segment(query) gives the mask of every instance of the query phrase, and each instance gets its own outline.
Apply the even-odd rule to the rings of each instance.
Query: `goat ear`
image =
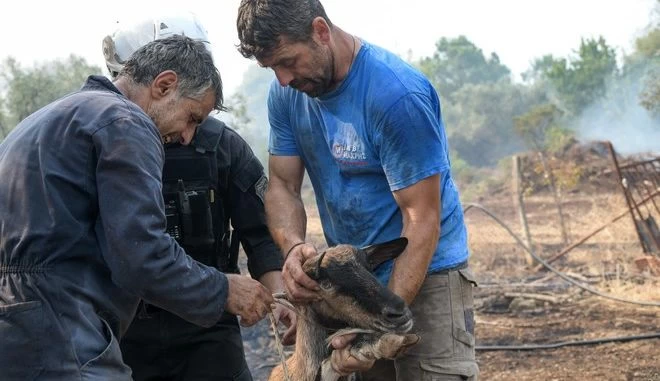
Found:
[[[398,257],[403,252],[407,245],[408,241],[406,237],[399,237],[399,238],[389,241],[383,243],[375,244],[362,248],[366,253],[369,268],[372,272],[377,267],[386,261]]]

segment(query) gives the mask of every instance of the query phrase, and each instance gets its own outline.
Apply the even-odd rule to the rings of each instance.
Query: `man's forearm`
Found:
[[[405,224],[402,235],[408,239],[408,245],[406,249],[396,260],[392,274],[388,286],[393,292],[403,298],[408,306],[412,303],[426,277],[427,270],[437,246],[440,231],[438,222],[428,221],[429,222],[420,221],[411,223]]]
[[[288,189],[284,187],[269,187],[266,196],[266,213],[269,229],[274,240],[278,245],[282,251],[283,256],[294,245],[299,242],[304,241],[306,234],[306,212],[300,194]]]
[[[266,273],[259,277],[258,281],[268,288],[272,293],[284,291],[285,289],[282,279],[281,271],[270,271]]]

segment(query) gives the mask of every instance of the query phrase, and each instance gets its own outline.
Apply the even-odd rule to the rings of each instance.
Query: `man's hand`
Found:
[[[335,337],[332,341],[331,344],[334,349],[331,355],[331,365],[334,370],[341,375],[344,376],[357,372],[366,371],[373,367],[375,360],[360,360],[352,356],[350,352],[351,348],[351,343],[357,335],[354,334],[348,334]]]
[[[294,303],[299,303],[316,301],[320,300],[320,296],[315,292],[321,289],[315,281],[305,274],[302,268],[302,264],[308,259],[317,255],[317,251],[311,243],[306,243],[293,248],[293,249],[288,255],[282,269],[282,277],[287,291],[287,295],[290,301]]]
[[[228,312],[240,317],[240,324],[247,327],[253,325],[265,317],[271,310],[275,308],[274,299],[271,293],[267,288],[257,281],[249,277],[236,274],[226,274],[229,284],[228,295],[225,308]]]
[[[296,327],[297,317],[296,313],[288,308],[278,304],[273,312],[275,319],[277,323],[282,323],[287,329],[281,339],[283,345],[291,345],[295,343],[296,335]]]

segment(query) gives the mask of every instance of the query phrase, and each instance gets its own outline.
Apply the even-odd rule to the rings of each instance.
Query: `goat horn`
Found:
[[[323,253],[321,253],[319,258],[316,264],[315,275],[316,279],[317,278],[320,276],[321,264],[326,254],[325,250]]]

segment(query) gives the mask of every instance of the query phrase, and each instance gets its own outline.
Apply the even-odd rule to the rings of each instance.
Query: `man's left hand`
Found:
[[[285,345],[291,345],[295,343],[296,335],[296,327],[297,317],[296,313],[287,307],[277,304],[277,306],[273,312],[276,322],[279,323],[281,322],[287,329],[281,338],[282,344]]]
[[[360,360],[352,356],[350,352],[351,348],[351,343],[354,339],[356,335],[354,334],[349,334],[336,337],[332,340],[332,345],[334,349],[331,355],[331,365],[334,370],[343,376],[349,375],[355,372],[359,372],[366,371],[372,368],[376,360]]]

